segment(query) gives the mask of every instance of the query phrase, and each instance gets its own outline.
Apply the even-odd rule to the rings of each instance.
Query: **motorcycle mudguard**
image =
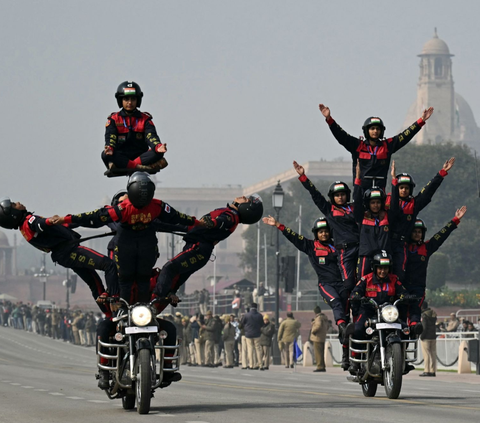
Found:
[[[148,338],[139,338],[136,342],[136,350],[138,351],[142,349],[146,349],[153,350],[152,344]]]
[[[386,340],[389,344],[401,343],[401,339],[399,335],[395,333],[390,333],[392,334],[389,334]]]

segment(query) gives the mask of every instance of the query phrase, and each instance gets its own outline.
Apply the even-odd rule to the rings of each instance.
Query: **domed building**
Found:
[[[480,150],[480,130],[477,125],[471,108],[462,96],[455,92],[452,71],[452,57],[447,44],[439,38],[436,29],[433,38],[426,43],[418,57],[420,57],[420,74],[417,91],[417,98],[408,111],[406,119],[402,128],[407,127],[421,115],[423,110],[428,107],[434,107],[435,111],[425,127],[415,136],[414,141],[419,144],[438,144],[450,141],[464,143],[476,150]]]

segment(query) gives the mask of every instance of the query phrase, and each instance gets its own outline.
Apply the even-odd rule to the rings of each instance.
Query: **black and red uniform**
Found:
[[[117,244],[114,251],[120,286],[120,296],[128,301],[131,297],[134,282],[137,282],[138,294],[138,301],[148,302],[150,298],[149,291],[149,282],[152,270],[158,257],[157,241],[155,227],[152,222],[157,218],[168,223],[178,223],[190,226],[197,223],[195,218],[179,212],[161,200],[153,199],[148,206],[137,210],[128,199],[115,206],[106,206],[92,212],[66,216],[65,221],[88,227],[98,227],[114,222],[119,222],[117,230]]]
[[[449,236],[459,225],[460,221],[456,216],[451,221],[431,238],[427,241],[413,242],[408,243],[408,255],[404,285],[410,295],[420,298],[417,302],[409,304],[409,322],[419,322],[421,317],[421,306],[424,300],[425,294],[427,274],[427,270],[430,257],[436,252]]]
[[[96,299],[105,292],[102,280],[95,270],[101,270],[105,272],[108,293],[111,295],[118,295],[118,283],[116,267],[114,261],[92,249],[79,245],[78,242],[80,235],[68,227],[68,225],[52,225],[49,219],[28,213],[19,228],[25,239],[34,247],[44,252],[51,252],[52,261],[72,270],[88,285],[92,293],[93,298]],[[109,307],[103,305],[99,305],[100,309],[107,315],[110,315]]]
[[[390,228],[393,264],[393,273],[398,276],[401,282],[404,282],[405,271],[407,260],[407,243],[414,227],[415,221],[420,211],[422,210],[430,203],[433,196],[441,184],[448,173],[442,169],[437,174],[416,196],[410,196],[405,200],[400,199],[399,193],[398,182],[396,178],[392,180],[392,194],[387,196],[386,203],[386,208],[394,211],[395,219],[390,219]]]
[[[163,267],[154,290],[154,294],[161,298],[165,298],[170,293],[175,294],[179,289],[193,273],[205,266],[208,262],[215,245],[229,236],[234,232],[240,222],[238,211],[229,205],[225,207],[217,209],[203,216],[200,220],[203,224],[194,227],[187,232],[183,239],[186,243],[182,252],[177,255],[167,262]]]
[[[107,119],[105,137],[105,146],[110,147],[113,151],[113,155],[108,156],[102,151],[102,159],[108,169],[109,162],[113,162],[116,168],[134,168],[138,165],[147,165],[152,164],[160,160],[164,154],[156,152],[156,148],[162,144],[158,135],[150,114],[142,112],[138,109],[130,114],[123,109],[118,112],[111,114]]]
[[[355,180],[357,159],[360,161],[360,166],[362,186],[365,189],[372,187],[372,180],[364,177],[380,177],[384,179],[377,179],[375,185],[380,187],[385,190],[387,175],[392,154],[407,144],[420,130],[426,124],[421,117],[408,128],[399,134],[391,138],[380,140],[375,147],[372,147],[367,140],[349,135],[340,127],[332,117],[326,119],[332,133],[338,142],[343,146],[351,153],[353,165],[353,178]]]
[[[356,265],[358,257],[359,235],[359,229],[354,217],[354,204],[350,203],[344,206],[339,207],[326,200],[324,196],[319,192],[305,174],[298,178],[302,184],[309,192],[315,204],[325,217],[332,232],[332,237],[334,240],[338,258],[338,265],[343,282],[349,293],[356,284]]]
[[[377,215],[373,215],[370,210],[364,210],[363,199],[363,191],[360,179],[356,179],[355,182],[353,196],[356,206],[354,210],[354,216],[359,228],[360,233],[359,242],[359,250],[357,270],[357,278],[361,278],[371,272],[371,260],[374,254],[380,250],[384,250],[391,255],[390,229],[389,216],[393,211],[387,212],[382,208]]]
[[[379,279],[373,272],[361,278],[354,289],[351,294],[351,300],[357,300],[364,297],[374,299],[377,304],[383,304],[387,302],[392,303],[397,299],[407,294],[407,291],[398,279],[396,275],[389,273],[385,279]],[[354,339],[365,339],[365,321],[369,318],[376,317],[375,310],[367,304],[361,304],[358,311],[354,311],[355,321],[355,326]],[[358,301],[352,301],[352,307],[358,307]]]
[[[278,228],[282,233],[297,249],[306,254],[318,277],[318,285],[320,293],[328,305],[332,308],[336,324],[348,323],[348,317],[349,313],[347,301],[348,301],[349,292],[342,281],[341,275],[338,267],[337,250],[332,244],[320,242],[319,240],[313,240],[307,239],[303,236],[294,232],[289,228],[281,224]]]

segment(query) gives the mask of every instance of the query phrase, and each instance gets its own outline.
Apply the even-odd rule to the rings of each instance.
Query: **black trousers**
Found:
[[[149,165],[154,163],[158,161],[164,157],[164,153],[157,153],[153,150],[149,149],[149,150],[141,154],[139,154],[138,150],[132,151],[115,149],[113,155],[109,156],[102,152],[101,157],[107,168],[109,163],[114,163],[115,167],[123,169],[127,168],[128,163],[130,160],[134,160],[138,157],[140,157],[141,163],[143,165]]]
[[[166,263],[161,272],[154,290],[154,292],[158,297],[163,298],[167,296],[169,292],[177,292],[180,286],[184,284],[189,277],[195,272],[204,267],[208,262],[214,247],[211,243],[188,243],[184,246],[183,251]]]

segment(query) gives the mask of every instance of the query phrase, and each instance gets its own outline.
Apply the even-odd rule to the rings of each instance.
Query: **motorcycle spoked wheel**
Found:
[[[386,367],[383,374],[384,384],[386,394],[389,399],[397,399],[400,393],[402,385],[403,366],[404,364],[401,345],[398,343],[387,345],[386,352]]]
[[[139,351],[137,362],[137,371],[136,390],[137,396],[137,412],[140,414],[148,414],[150,410],[150,406],[152,395],[152,372],[150,351],[147,349],[143,349]]]
[[[378,383],[374,381],[370,381],[361,385],[362,389],[362,392],[365,397],[374,397],[377,391]]]
[[[136,399],[135,391],[131,392],[127,392],[122,398],[122,405],[123,409],[128,410],[130,410],[134,408]]]

